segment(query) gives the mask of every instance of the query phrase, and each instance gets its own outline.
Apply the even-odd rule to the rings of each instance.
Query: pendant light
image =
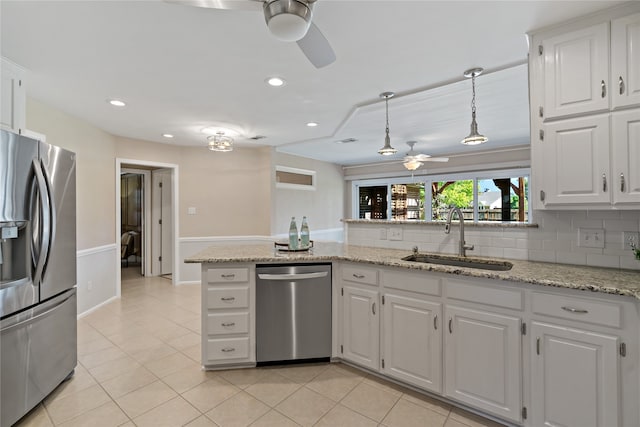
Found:
[[[208,143],[208,149],[212,151],[223,152],[228,152],[233,151],[233,139],[230,137],[225,135],[224,131],[220,131],[215,134],[207,137]]]
[[[393,92],[385,92],[381,94],[380,93],[380,97],[385,99],[386,117],[386,124],[385,139],[384,146],[377,152],[382,155],[387,156],[395,154],[397,150],[391,146],[390,142],[389,129],[388,104],[388,99],[394,96],[396,94]]]
[[[472,68],[464,72],[464,77],[472,79],[472,100],[471,104],[472,114],[472,119],[470,127],[470,134],[461,141],[462,144],[469,145],[476,145],[484,143],[488,141],[487,137],[478,133],[478,128],[476,120],[475,91],[475,78],[483,72],[483,68]]]

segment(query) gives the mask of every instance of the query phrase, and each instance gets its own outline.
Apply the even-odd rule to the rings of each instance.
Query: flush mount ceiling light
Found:
[[[265,20],[269,29],[273,36],[282,41],[286,41],[291,42],[300,40],[305,36],[311,24],[312,10],[307,2],[298,0],[266,0],[264,4],[264,12]]]
[[[230,137],[225,135],[224,132],[219,132],[214,135],[207,136],[208,144],[208,149],[212,151],[221,152],[228,152],[233,151],[233,139]]]
[[[126,105],[127,104],[123,101],[116,99],[110,99],[106,101],[110,104],[110,105],[118,107],[125,107]]]
[[[174,135],[166,133],[164,133],[161,135],[165,138],[166,138],[170,139],[174,137]]]
[[[391,146],[390,142],[389,129],[388,106],[388,99],[394,96],[396,94],[393,92],[385,92],[381,94],[380,93],[380,97],[385,99],[386,118],[386,122],[385,139],[384,146],[377,152],[382,155],[387,156],[395,154],[397,150]]]
[[[414,171],[424,164],[416,158],[416,154],[414,150],[414,146],[417,141],[408,141],[407,144],[410,148],[410,150],[407,154],[403,163],[404,166],[407,170]]]
[[[284,85],[286,83],[285,82],[282,78],[276,77],[271,77],[267,79],[266,80],[267,84],[274,87],[280,87]]]
[[[483,72],[483,68],[472,68],[464,72],[464,77],[472,79],[472,100],[471,104],[472,114],[472,119],[470,127],[470,134],[461,141],[462,144],[469,145],[476,145],[484,143],[488,141],[487,137],[478,133],[478,128],[476,120],[476,110],[475,99],[476,95],[475,90],[475,78]]]

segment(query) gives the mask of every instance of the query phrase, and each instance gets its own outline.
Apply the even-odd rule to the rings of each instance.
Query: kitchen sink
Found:
[[[498,261],[473,258],[463,258],[452,256],[417,254],[412,254],[401,259],[407,261],[432,264],[446,265],[460,267],[498,271],[507,271],[514,267],[512,263],[505,261]]]

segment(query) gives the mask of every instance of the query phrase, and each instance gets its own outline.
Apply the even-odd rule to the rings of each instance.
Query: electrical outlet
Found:
[[[389,240],[398,241],[404,240],[403,239],[403,231],[401,228],[397,228],[393,227],[395,228],[389,228],[389,231],[388,236]]]
[[[632,243],[637,249],[639,246],[639,235],[640,233],[636,232],[623,232],[623,236],[622,247],[625,250],[631,249],[631,248]]]
[[[605,238],[604,229],[596,229],[578,228],[578,247],[595,248],[604,248],[605,244]]]
[[[385,228],[381,228],[379,232],[380,233],[379,236],[380,240],[387,240],[387,229]]]

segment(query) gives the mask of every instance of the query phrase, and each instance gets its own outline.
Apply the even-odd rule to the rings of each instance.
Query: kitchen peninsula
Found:
[[[637,405],[640,387],[639,342],[640,273],[633,271],[511,260],[513,267],[508,272],[402,261],[411,251],[317,242],[311,253],[282,254],[275,251],[272,243],[211,247],[188,258],[185,262],[202,264],[202,364],[209,369],[255,365],[255,264],[278,264],[331,262],[333,266],[332,357],[506,422],[526,426],[542,425],[549,412],[573,425],[627,426],[640,424],[640,411]]]

